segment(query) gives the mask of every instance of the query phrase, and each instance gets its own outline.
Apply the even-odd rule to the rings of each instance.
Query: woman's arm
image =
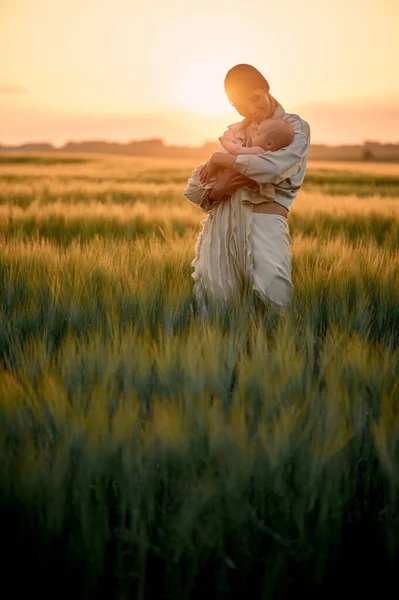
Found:
[[[252,180],[244,176],[237,173],[231,169],[225,168],[221,168],[216,174],[216,181],[209,195],[209,200],[211,203],[220,201],[225,196],[230,196],[239,188],[247,188],[253,191],[259,190],[258,184]]]
[[[187,186],[183,193],[188,200],[199,207],[203,212],[207,212],[211,209],[211,205],[209,201],[209,195],[213,186],[213,182],[202,183],[200,179],[200,175],[205,167],[206,163],[202,163],[197,167],[195,168],[190,178],[188,179]]]
[[[206,184],[210,179],[216,175],[217,171],[220,167],[225,167],[234,170],[236,160],[237,156],[228,153],[220,152],[214,152],[199,175],[202,184]]]

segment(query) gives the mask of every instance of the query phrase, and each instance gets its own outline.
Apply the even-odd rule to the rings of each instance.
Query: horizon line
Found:
[[[0,141],[0,151],[8,148],[15,149],[30,145],[35,146],[49,146],[55,150],[61,150],[70,144],[106,144],[124,146],[135,144],[146,144],[156,142],[164,148],[177,148],[200,149],[210,145],[219,146],[218,142],[211,140],[206,140],[201,144],[191,145],[187,143],[180,144],[172,143],[168,143],[163,137],[148,137],[150,138],[131,139],[127,141],[123,141],[109,138],[92,138],[70,139],[60,144],[49,140],[29,140],[18,143],[9,143]],[[397,142],[387,141],[383,141],[379,139],[365,139],[361,142],[348,142],[331,144],[331,143],[320,141],[311,141],[311,146],[341,147],[342,146],[363,146],[369,144],[373,144],[385,146],[399,146],[399,136]]]

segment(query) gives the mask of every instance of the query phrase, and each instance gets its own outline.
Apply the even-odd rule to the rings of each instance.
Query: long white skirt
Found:
[[[193,262],[194,294],[197,301],[202,308],[208,302],[225,303],[237,297],[242,290],[245,281],[249,281],[260,299],[271,306],[278,314],[283,315],[290,304],[292,294],[290,237],[287,219],[279,215],[253,213],[251,202],[241,202],[240,194],[234,194],[230,201],[224,201],[214,207],[203,222],[203,229],[198,238],[196,246],[196,255]]]

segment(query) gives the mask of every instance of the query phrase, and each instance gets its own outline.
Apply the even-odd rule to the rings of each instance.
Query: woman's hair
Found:
[[[269,93],[270,87],[267,81],[259,71],[253,66],[246,64],[238,64],[230,69],[227,74],[224,81],[224,86],[225,92],[230,101],[235,100],[233,99],[239,97],[244,90],[253,89],[263,89]]]

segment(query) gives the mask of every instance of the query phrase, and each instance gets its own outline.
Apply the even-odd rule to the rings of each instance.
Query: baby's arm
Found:
[[[252,155],[261,154],[265,153],[265,149],[259,146],[248,147],[242,146],[232,143],[221,141],[222,146],[231,154],[238,155],[243,155],[248,154]]]
[[[226,167],[231,169],[235,169],[235,164],[238,156],[229,153],[219,152],[214,152],[208,162],[210,168],[210,172],[213,174],[215,170],[219,167]]]
[[[263,154],[267,151],[262,147],[258,146],[255,146],[251,147],[245,147],[241,149],[244,151],[239,153],[241,154],[245,154],[256,155]]]
[[[233,141],[229,141],[221,137],[219,140],[222,146],[225,150],[231,154],[238,155],[238,154],[242,153],[243,147],[238,144],[237,142]]]

